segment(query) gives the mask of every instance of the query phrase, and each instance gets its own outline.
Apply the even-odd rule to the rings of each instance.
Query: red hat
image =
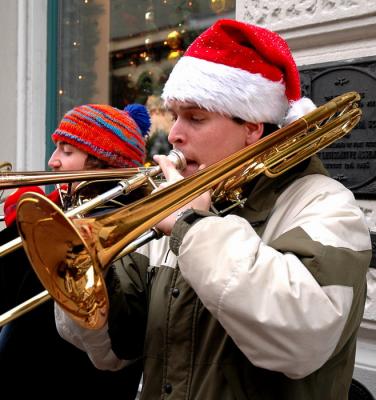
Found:
[[[43,190],[39,187],[35,186],[28,187],[23,187],[18,189],[14,192],[9,195],[5,201],[3,209],[4,211],[4,217],[5,223],[7,227],[11,225],[15,220],[16,218],[16,209],[18,200],[23,193],[30,192],[36,192],[40,194],[44,194]]]
[[[297,118],[316,107],[310,99],[301,99],[300,79],[298,70],[286,41],[277,34],[264,28],[239,21],[222,19],[218,21],[212,26],[201,34],[189,47],[173,69],[165,86],[162,96],[166,103],[173,101],[192,102],[205,109],[240,118],[249,122],[267,122],[281,125],[291,121],[291,115],[287,116],[290,107],[294,104],[293,119]],[[301,113],[297,109],[302,106]]]
[[[45,195],[43,189],[38,186],[23,186],[18,189],[12,193],[8,196],[4,203],[4,216],[5,226],[11,226],[16,219],[17,215],[17,205],[18,201],[23,194],[27,192],[33,192]],[[56,204],[60,205],[60,196],[58,190],[55,190],[46,196]],[[65,189],[68,187],[65,185],[61,185],[61,189]]]
[[[45,194],[41,187],[35,186],[26,186],[18,189],[9,195],[5,201],[3,209],[4,211],[4,218],[6,226],[8,227],[13,224],[16,219],[17,213],[17,207],[18,201],[23,194],[27,192],[34,192],[42,195],[46,195]],[[57,190],[51,192],[47,197],[56,204],[60,204],[60,198],[59,194]]]

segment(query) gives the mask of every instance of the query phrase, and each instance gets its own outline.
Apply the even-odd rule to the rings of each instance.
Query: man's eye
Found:
[[[192,115],[191,118],[192,121],[197,122],[202,122],[204,119],[204,117],[196,115]]]

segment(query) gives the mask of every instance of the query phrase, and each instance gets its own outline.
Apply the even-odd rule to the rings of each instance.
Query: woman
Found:
[[[120,371],[100,371],[95,368],[85,353],[75,348],[60,338],[55,328],[53,302],[47,302],[3,327],[0,332],[0,376],[4,386],[16,377],[23,383],[18,386],[12,386],[12,395],[26,383],[30,393],[41,395],[43,383],[47,378],[50,384],[63,385],[66,391],[71,385],[77,395],[96,395],[103,390],[112,399],[120,390],[125,399],[135,399],[141,374],[141,361],[137,360]],[[47,164],[55,171],[137,167],[142,166],[145,160],[145,138],[150,126],[150,117],[145,107],[140,105],[131,105],[122,111],[107,105],[90,104],[77,107],[65,114],[58,127],[52,135],[56,148]],[[22,248],[0,259],[0,309],[2,313],[44,290],[29,262]],[[21,188],[8,197],[4,205],[5,220],[7,228],[0,232],[0,242],[5,243],[19,235],[15,224],[17,199],[26,191],[44,192],[38,187]],[[61,206],[61,198],[57,190],[47,196]],[[107,207],[115,207],[113,202]],[[86,382],[80,382],[83,377]]]

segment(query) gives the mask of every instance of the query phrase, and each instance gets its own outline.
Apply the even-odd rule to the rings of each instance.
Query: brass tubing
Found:
[[[68,183],[82,181],[91,181],[100,180],[121,179],[131,177],[137,174],[144,174],[147,176],[154,176],[160,172],[159,166],[152,166],[150,167],[128,168],[98,169],[94,170],[59,171],[51,172],[52,171],[6,172],[1,172],[0,177],[0,189],[9,189],[23,186],[42,185],[61,183]],[[182,158],[182,154],[177,150],[172,150],[168,156],[173,162],[177,162],[178,168],[182,168],[181,164],[185,162]]]
[[[36,295],[1,315],[0,316],[0,327],[6,324],[28,312],[33,310],[33,309],[42,304],[51,298],[47,290],[44,291]]]
[[[27,172],[23,171],[19,172],[1,172],[0,177],[0,189],[10,189],[24,186],[45,185],[59,183],[67,183],[81,181],[103,180],[116,179],[122,179],[133,175],[137,173],[147,171],[150,167],[139,167],[141,168],[109,169],[80,171],[61,172],[41,171]]]

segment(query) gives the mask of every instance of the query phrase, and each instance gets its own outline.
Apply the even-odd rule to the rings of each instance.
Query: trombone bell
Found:
[[[25,250],[33,266],[38,266],[35,271],[39,278],[53,298],[76,320],[82,325],[90,328],[103,326],[107,319],[108,313],[108,298],[103,277],[97,265],[95,255],[92,256],[81,235],[72,223],[53,202],[37,193],[28,193],[27,197],[21,199],[18,205],[18,228],[24,244]]]

